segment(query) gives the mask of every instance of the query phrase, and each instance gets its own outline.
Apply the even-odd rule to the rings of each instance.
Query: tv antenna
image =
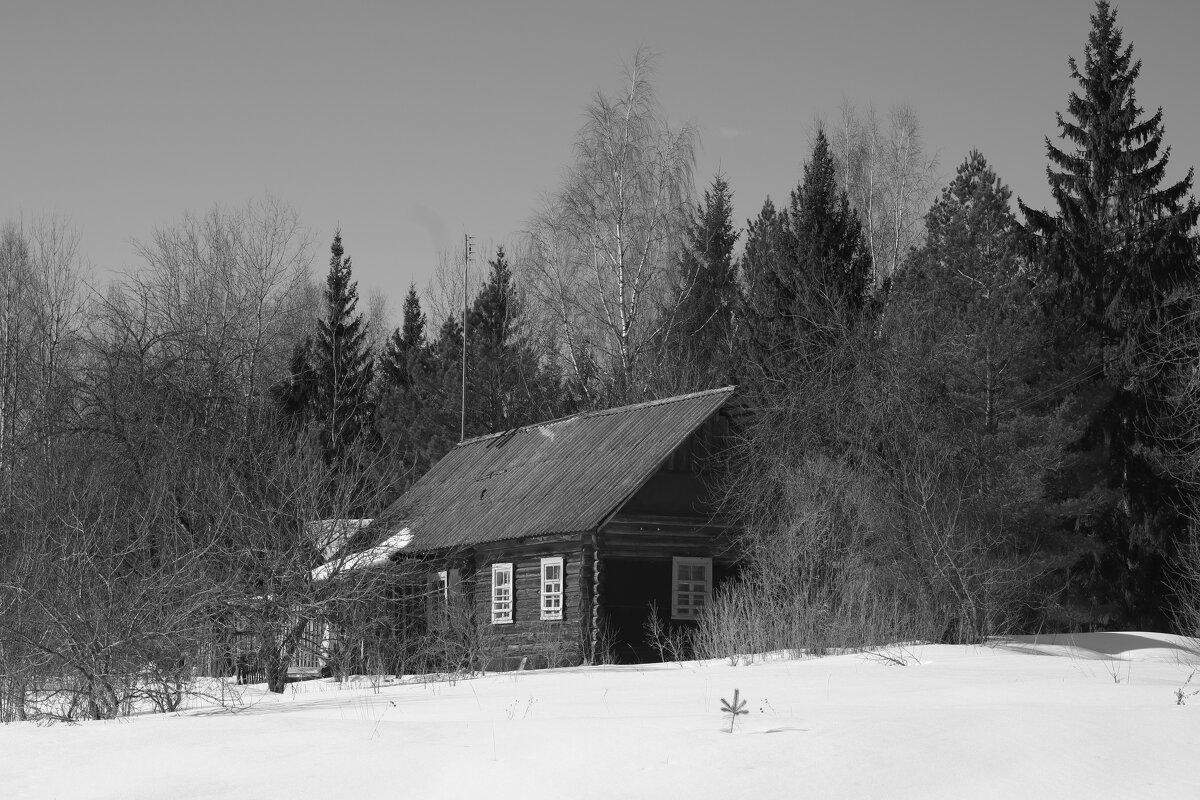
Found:
[[[464,234],[464,256],[463,315],[462,319],[463,331],[461,407],[460,428],[460,442],[465,440],[466,387],[467,361],[468,298],[468,270],[474,247],[474,237]]]

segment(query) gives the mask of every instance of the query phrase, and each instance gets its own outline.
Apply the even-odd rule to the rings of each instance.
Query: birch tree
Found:
[[[531,298],[541,303],[555,326],[577,380],[594,403],[602,385],[613,400],[634,394],[640,367],[658,332],[658,302],[665,296],[690,209],[696,133],[690,125],[675,129],[666,122],[651,85],[651,59],[640,50],[627,70],[622,94],[612,97],[598,91],[586,110],[587,119],[575,142],[575,159],[564,184],[531,225],[528,269]]]
[[[912,108],[906,105],[895,106],[888,111],[886,121],[881,121],[874,107],[869,105],[863,112],[848,102],[841,106],[840,119],[831,132],[831,142],[839,167],[839,180],[863,222],[871,258],[873,285],[878,288],[895,273],[906,254],[921,242],[923,217],[934,194],[937,177],[937,158],[925,153],[919,120]]]

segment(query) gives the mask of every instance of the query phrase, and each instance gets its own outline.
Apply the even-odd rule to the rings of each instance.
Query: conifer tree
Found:
[[[467,394],[469,426],[473,433],[488,433],[513,427],[521,406],[515,394],[520,384],[522,345],[517,339],[517,325],[520,309],[511,272],[503,247],[499,247],[495,258],[489,261],[489,276],[474,300],[468,316],[468,379]]]
[[[926,243],[912,254],[896,275],[880,330],[882,337],[875,375],[879,408],[869,435],[900,511],[892,521],[902,553],[897,562],[912,560],[911,572],[921,575],[952,616],[951,641],[978,641],[1011,623],[1031,594],[1036,573],[1078,541],[1054,533],[1047,521],[1046,479],[1062,461],[1062,451],[1069,434],[1058,418],[1058,399],[1040,400],[1044,342],[1035,286],[1030,282],[1027,237],[1009,207],[1011,193],[980,153],[973,150],[925,217]],[[914,486],[938,502],[927,505],[914,498]]]
[[[426,343],[425,333],[427,321],[426,317],[422,310],[419,297],[414,283],[410,285],[403,307],[403,315],[401,332],[403,340],[410,349],[422,346]]]
[[[410,289],[405,305],[402,328],[394,332],[380,359],[383,377],[378,397],[375,424],[383,449],[404,468],[391,477],[396,491],[401,491],[422,475],[459,440],[459,383],[461,375],[461,326],[452,315],[442,327],[436,340],[428,341],[424,330],[427,322],[414,289]]]
[[[920,359],[930,372],[919,385],[928,390],[943,386],[952,404],[947,410],[959,416],[952,424],[995,433],[1002,408],[1017,400],[1027,382],[1023,374],[1032,351],[1038,347],[1032,308],[1034,295],[1027,276],[1028,265],[1026,235],[1010,209],[1011,190],[999,179],[982,154],[973,150],[958,168],[956,175],[927,213],[925,245],[912,253],[896,280],[889,306],[889,331],[907,337],[926,354]]]
[[[847,195],[837,184],[837,167],[824,132],[819,130],[810,162],[805,167],[803,184],[792,192],[789,210],[792,242],[796,262],[805,267],[810,288],[806,292],[811,318],[842,316],[849,320],[855,318],[865,306],[870,279],[869,259],[857,213],[851,208]]]
[[[373,359],[367,343],[367,330],[363,315],[356,313],[358,295],[349,257],[345,258],[339,229],[335,234],[324,294],[325,314],[318,320],[313,362],[316,383],[313,407],[315,418],[321,429],[326,458],[331,461],[341,456],[360,436],[369,425],[372,414],[369,391],[373,376]]]
[[[774,384],[791,380],[797,367],[828,352],[854,325],[866,305],[871,270],[859,221],[836,182],[836,166],[823,130],[819,132],[801,184],[791,193],[788,209],[778,214],[768,199],[758,219],[748,225],[746,250],[741,263],[746,291],[741,313],[745,323],[744,350],[757,377]]]
[[[426,342],[425,337],[426,318],[421,307],[415,284],[411,284],[403,306],[401,327],[394,330],[384,347],[379,363],[380,376],[391,386],[410,386],[414,380],[414,370],[420,370],[421,364],[425,359]]]
[[[770,309],[775,303],[775,298],[787,288],[780,280],[780,276],[786,274],[783,250],[785,218],[776,209],[771,199],[767,198],[757,216],[747,222],[745,247],[739,263],[743,285],[743,294],[738,312],[741,322],[739,342],[740,352],[746,359],[762,358],[761,351],[770,338],[772,325],[775,321]]]
[[[1061,137],[1076,148],[1071,152],[1058,148],[1047,136],[1048,178],[1058,214],[1023,207],[1033,231],[1045,238],[1049,266],[1060,282],[1063,306],[1100,335],[1106,344],[1125,350],[1124,358],[1113,352],[1104,361],[1105,373],[1130,369],[1128,342],[1172,289],[1192,282],[1198,274],[1189,236],[1200,212],[1190,194],[1193,171],[1174,184],[1162,188],[1171,148],[1162,149],[1163,109],[1145,118],[1133,88],[1142,64],[1132,59],[1132,45],[1124,46],[1121,29],[1116,26],[1116,10],[1102,0],[1093,16],[1082,73],[1073,57],[1069,61],[1071,74],[1082,90],[1069,95],[1067,109],[1070,119],[1056,115]]]
[[[419,389],[419,408],[412,421],[411,437],[414,441],[416,476],[423,474],[460,440],[461,410],[463,326],[452,314],[443,322],[436,340],[430,343],[428,369]]]
[[[700,390],[730,383],[733,373],[734,314],[739,296],[733,249],[740,234],[732,225],[732,194],[724,177],[718,174],[705,194],[703,203],[698,205],[686,235],[675,286],[664,316],[670,319],[661,356],[671,389],[673,393]]]
[[[464,330],[461,322],[451,312],[440,327],[437,338],[430,343],[432,356],[436,359],[437,370],[445,372],[452,372],[461,362]]]
[[[1165,376],[1159,354],[1172,338],[1170,320],[1179,317],[1178,298],[1196,283],[1198,272],[1191,235],[1200,211],[1190,194],[1193,173],[1164,187],[1170,150],[1163,147],[1162,109],[1146,117],[1133,89],[1141,69],[1116,24],[1116,10],[1102,0],[1093,14],[1082,68],[1071,58],[1070,71],[1080,90],[1069,95],[1066,114],[1056,118],[1066,150],[1047,140],[1048,178],[1057,213],[1023,208],[1031,230],[1040,237],[1042,264],[1058,289],[1052,309],[1061,329],[1057,358],[1073,364],[1070,393],[1086,415],[1088,424],[1076,447],[1079,461],[1074,482],[1062,492],[1064,525],[1088,532],[1091,552],[1072,570],[1071,599],[1086,621],[1159,628],[1165,624],[1166,565],[1183,522],[1179,516],[1180,490],[1156,465]]]
[[[488,277],[473,302],[469,315],[467,386],[467,435],[496,432],[557,416],[564,410],[560,401],[560,382],[552,362],[542,365],[530,343],[524,319],[524,309],[504,248],[498,247],[495,259],[490,259]]]
[[[483,355],[499,353],[516,335],[517,320],[520,314],[520,307],[510,267],[503,246],[497,249],[496,257],[488,261],[489,269],[488,277],[475,298],[468,316],[470,336]]]
[[[294,346],[289,366],[288,375],[278,384],[271,388],[271,395],[276,405],[286,418],[295,421],[304,420],[311,410],[316,391],[316,373],[313,365],[315,348],[312,335],[306,337]]]

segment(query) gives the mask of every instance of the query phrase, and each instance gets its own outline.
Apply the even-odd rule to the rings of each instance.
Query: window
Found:
[[[709,603],[711,596],[711,558],[704,558],[673,557],[672,562],[672,619],[683,620],[698,619]]]
[[[451,599],[458,593],[459,575],[459,569],[446,569],[427,575],[426,590],[426,598],[427,620],[431,626],[445,624],[449,617],[451,609]]]
[[[540,604],[542,620],[563,620],[563,584],[564,578],[563,559],[560,555],[556,557],[541,558],[540,580],[541,586],[540,594],[541,600]]]
[[[513,563],[497,563],[492,565],[492,624],[504,624],[513,622]]]

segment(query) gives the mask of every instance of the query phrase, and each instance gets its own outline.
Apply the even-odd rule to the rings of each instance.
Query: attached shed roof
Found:
[[[413,534],[405,552],[431,551],[539,535],[582,532],[594,529],[631,497],[681,443],[731,398],[735,386],[600,411],[586,412],[556,420],[460,442],[371,526],[376,542],[405,527]]]

